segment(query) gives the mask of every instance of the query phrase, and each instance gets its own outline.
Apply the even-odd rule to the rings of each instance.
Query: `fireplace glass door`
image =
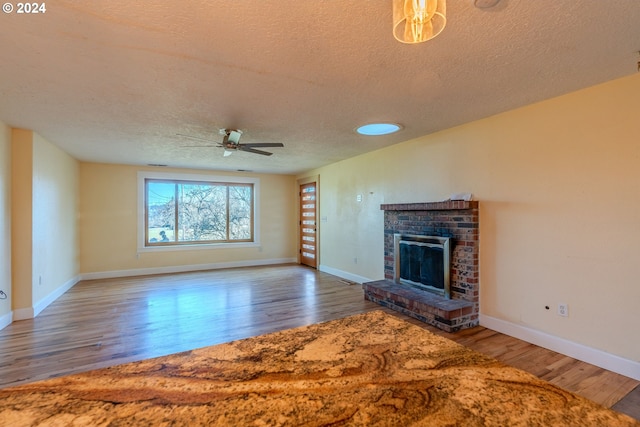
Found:
[[[443,249],[440,247],[435,247],[425,244],[417,242],[400,242],[400,254],[402,261],[401,263],[400,278],[419,284],[422,284],[436,288],[440,290],[444,290],[444,278]]]
[[[450,298],[450,239],[441,237],[408,235],[394,234],[395,281],[403,283]]]

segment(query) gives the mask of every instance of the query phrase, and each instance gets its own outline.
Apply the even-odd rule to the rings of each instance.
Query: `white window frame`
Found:
[[[138,171],[138,192],[137,196],[138,200],[137,225],[137,249],[138,253],[145,252],[154,252],[196,250],[205,250],[229,248],[260,247],[260,220],[259,210],[260,182],[259,178],[232,176],[219,176],[203,174],[195,174],[149,171]],[[209,182],[220,182],[233,184],[237,183],[244,184],[253,184],[253,195],[254,199],[253,208],[253,219],[254,241],[250,242],[201,243],[159,246],[145,246],[145,217],[146,213],[145,200],[145,179],[173,180],[184,181]]]

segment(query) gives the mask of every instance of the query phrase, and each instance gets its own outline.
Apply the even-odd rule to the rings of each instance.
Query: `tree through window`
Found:
[[[216,182],[204,182],[156,179],[145,179],[145,245],[150,246],[234,242],[254,242],[254,222],[253,218],[254,192],[253,184]]]

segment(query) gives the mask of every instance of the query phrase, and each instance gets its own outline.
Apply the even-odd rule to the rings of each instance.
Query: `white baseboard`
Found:
[[[496,331],[551,350],[594,365],[631,378],[636,380],[640,380],[640,362],[627,359],[596,349],[542,332],[499,319],[481,314],[479,319],[482,326]]]
[[[79,282],[80,278],[81,277],[77,276],[72,278],[37,302],[31,307],[15,309],[13,312],[12,320],[15,321],[29,319],[36,317],[40,313],[48,306]]]
[[[135,269],[106,271],[101,272],[85,273],[81,273],[81,280],[107,279],[112,278],[161,274],[207,270],[211,270],[227,268],[246,267],[294,263],[298,262],[296,258],[283,258],[279,259],[253,260],[202,264],[159,267]]]
[[[43,298],[34,305],[34,317],[38,315],[41,312],[48,306],[57,299],[74,286],[80,279],[78,275],[68,281],[58,288]]]
[[[323,265],[318,266],[318,270],[340,277],[347,280],[361,284],[367,282],[375,280],[366,277],[357,275],[337,269]]]
[[[10,312],[0,317],[0,330],[1,330],[7,326],[12,323],[13,317],[13,312]]]

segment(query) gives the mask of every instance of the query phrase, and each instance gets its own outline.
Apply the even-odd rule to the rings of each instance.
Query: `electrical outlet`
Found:
[[[567,317],[569,316],[568,305],[569,304],[563,303],[559,303],[558,306],[558,315],[560,316]]]

